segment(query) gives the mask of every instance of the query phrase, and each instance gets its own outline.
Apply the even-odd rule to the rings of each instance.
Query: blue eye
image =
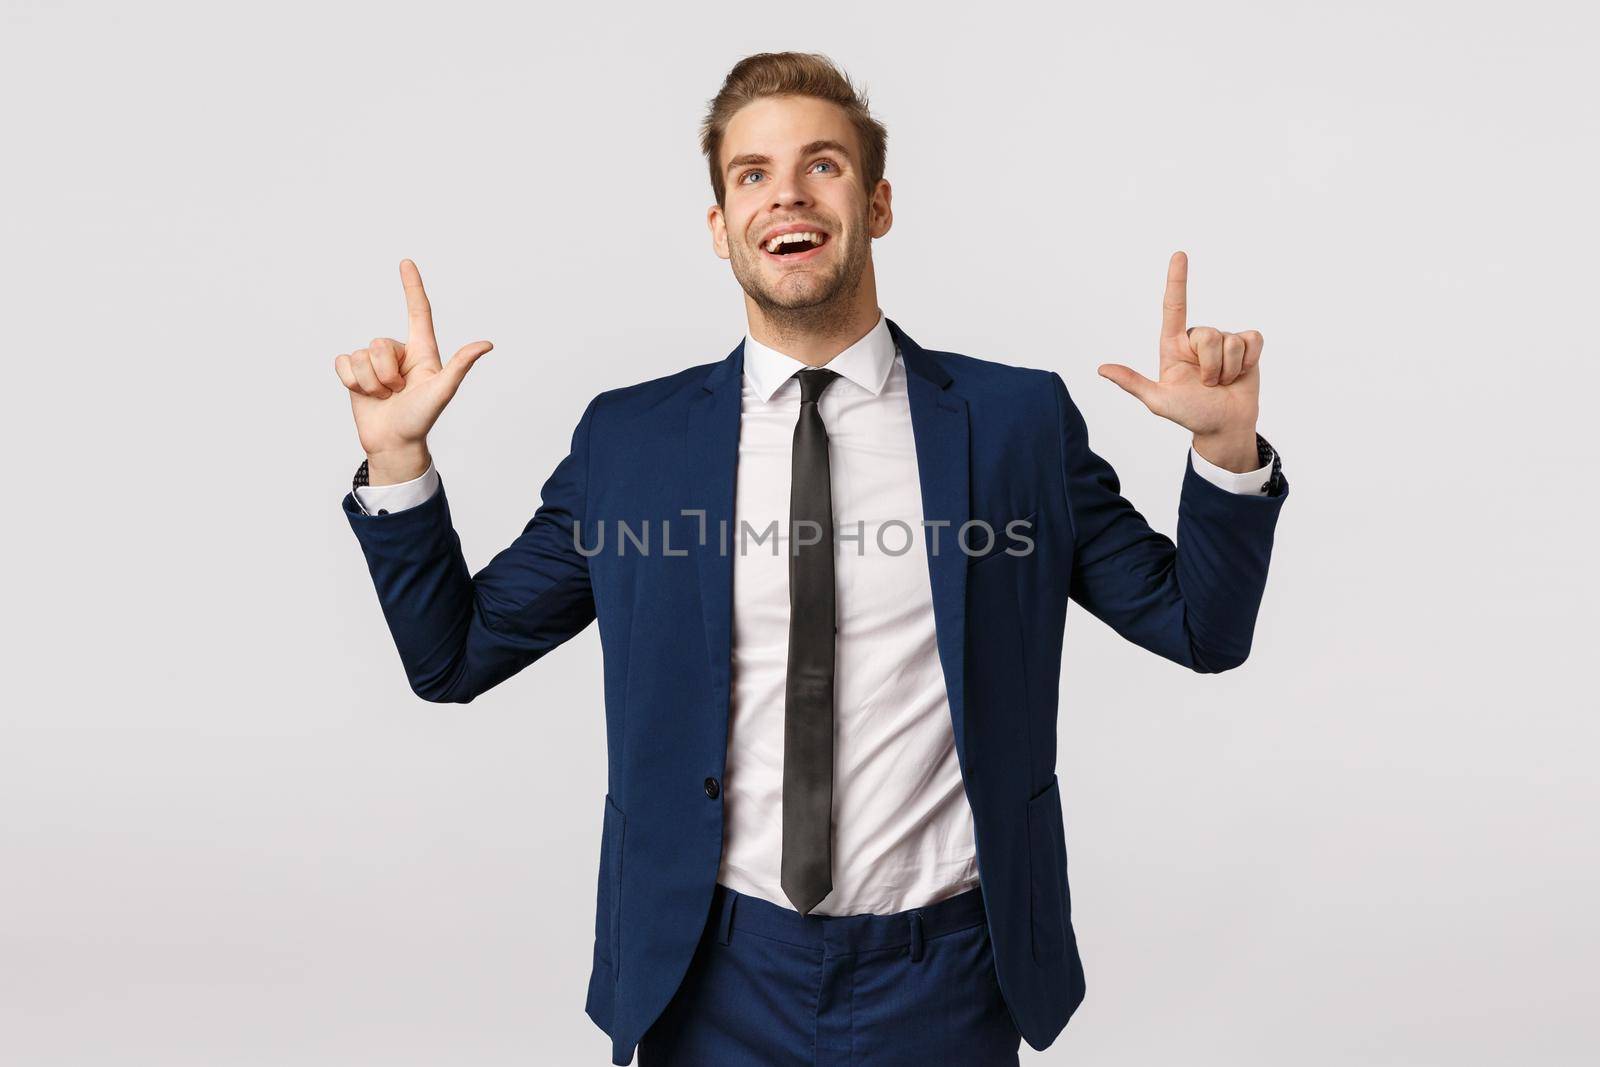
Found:
[[[738,180],[738,184],[753,184],[747,180],[753,176],[763,174],[758,170],[750,170],[742,174]],[[830,160],[820,160],[813,164],[813,168],[817,166],[824,165],[831,167],[837,170],[837,165]]]

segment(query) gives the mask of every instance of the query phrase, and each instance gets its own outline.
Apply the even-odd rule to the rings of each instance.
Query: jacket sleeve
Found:
[[[586,506],[589,430],[596,402],[590,402],[572,436],[570,452],[543,484],[540,504],[518,537],[475,574],[470,574],[451,520],[443,479],[427,501],[388,515],[365,515],[350,492],[341,505],[365,555],[377,596],[413,692],[427,701],[467,703],[584,629],[596,617],[587,557],[579,552],[575,524],[583,520]]]
[[[1288,479],[1281,479],[1276,494],[1259,495],[1232,493],[1204,479],[1186,459],[1179,508],[1177,543],[1154,529],[1123,495],[1114,468],[1089,447],[1087,426],[1058,374],[1051,372],[1058,410],[1062,471],[1073,538],[1070,597],[1127,640],[1200,673],[1222,672],[1242,664],[1249,655],[1255,621],[1264,591],[1277,517],[1288,494]]]

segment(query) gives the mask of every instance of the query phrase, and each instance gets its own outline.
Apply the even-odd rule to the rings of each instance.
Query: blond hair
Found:
[[[869,198],[885,171],[887,128],[871,116],[865,91],[854,88],[847,75],[826,56],[818,53],[781,52],[753,54],[739,61],[727,75],[719,92],[710,102],[701,126],[700,143],[708,162],[710,177],[717,204],[725,207],[725,177],[718,162],[727,127],[736,111],[761,98],[784,96],[804,96],[829,101],[843,108],[856,132],[862,158],[857,162]]]

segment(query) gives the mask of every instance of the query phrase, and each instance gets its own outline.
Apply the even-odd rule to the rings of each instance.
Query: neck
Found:
[[[762,344],[811,366],[821,366],[865,336],[876,325],[881,313],[876,300],[875,288],[867,283],[843,307],[832,303],[801,308],[762,307],[746,297],[748,328],[751,337]]]

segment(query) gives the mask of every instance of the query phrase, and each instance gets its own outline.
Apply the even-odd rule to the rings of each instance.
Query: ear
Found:
[[[872,194],[868,215],[868,235],[873,238],[881,238],[891,229],[893,219],[892,210],[892,188],[887,179],[880,179]]]
[[[713,204],[707,211],[707,221],[712,241],[713,250],[718,257],[726,260],[730,258],[724,213],[720,206]]]

